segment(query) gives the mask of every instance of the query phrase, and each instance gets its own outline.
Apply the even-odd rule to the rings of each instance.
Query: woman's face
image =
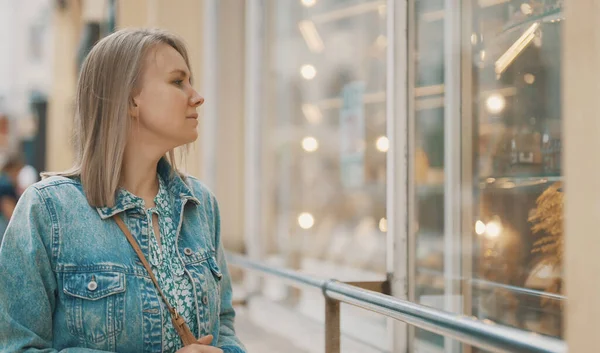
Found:
[[[132,140],[154,150],[163,153],[176,147],[195,141],[198,136],[197,128],[198,122],[198,115],[195,109],[205,101],[193,88],[190,81],[190,73],[184,59],[175,49],[168,45],[162,43],[149,53],[145,59],[144,68],[141,78],[140,92],[133,99],[132,116],[138,120],[140,126],[134,126]]]

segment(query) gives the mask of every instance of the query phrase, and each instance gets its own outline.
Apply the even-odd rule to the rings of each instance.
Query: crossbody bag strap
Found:
[[[185,321],[169,303],[161,289],[156,278],[153,273],[150,265],[141,250],[137,242],[122,219],[118,215],[113,217],[115,221],[133,248],[146,270],[170,313],[172,321],[184,345],[187,345],[197,343],[197,340],[191,332]]]

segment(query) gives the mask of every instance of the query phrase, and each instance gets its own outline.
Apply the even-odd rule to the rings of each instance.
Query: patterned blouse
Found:
[[[170,304],[185,320],[194,336],[198,337],[197,320],[197,309],[193,297],[193,290],[192,283],[178,257],[176,246],[176,221],[172,219],[173,209],[173,201],[166,189],[164,181],[159,175],[159,191],[154,200],[156,206],[146,209],[142,199],[125,190],[121,191],[126,193],[123,197],[132,198],[133,202],[144,208],[148,222],[148,227],[150,246],[149,262],[160,287]],[[181,340],[172,324],[170,314],[165,306],[163,306],[163,352],[174,352],[182,347]],[[160,232],[160,247],[154,232],[153,214],[157,214]]]

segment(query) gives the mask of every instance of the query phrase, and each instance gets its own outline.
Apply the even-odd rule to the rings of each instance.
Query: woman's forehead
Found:
[[[176,70],[180,70],[185,72],[189,71],[186,63],[182,55],[174,48],[166,44],[159,44],[145,57],[147,71],[158,73],[169,73]]]

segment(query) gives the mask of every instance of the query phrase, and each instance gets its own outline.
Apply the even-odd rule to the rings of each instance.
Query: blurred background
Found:
[[[553,337],[563,338],[565,325],[564,243],[563,102],[564,1],[560,0],[247,0],[0,0],[0,160],[5,165],[18,154],[17,172],[26,167],[39,171],[67,169],[72,163],[71,134],[76,79],[81,62],[95,42],[120,27],[162,27],[183,36],[187,44],[198,91],[207,99],[201,111],[200,138],[186,157],[185,170],[198,177],[217,194],[222,214],[222,236],[227,249],[273,265],[295,269],[307,274],[350,282],[386,281],[395,297]],[[257,350],[319,352],[323,346],[324,300],[320,291],[296,290],[277,280],[246,275],[232,266],[236,298],[246,304],[240,307],[240,332]],[[398,326],[381,316],[342,305],[342,346],[344,352],[483,352],[430,333]],[[264,345],[277,341],[281,350]],[[572,137],[585,128],[573,127]]]

